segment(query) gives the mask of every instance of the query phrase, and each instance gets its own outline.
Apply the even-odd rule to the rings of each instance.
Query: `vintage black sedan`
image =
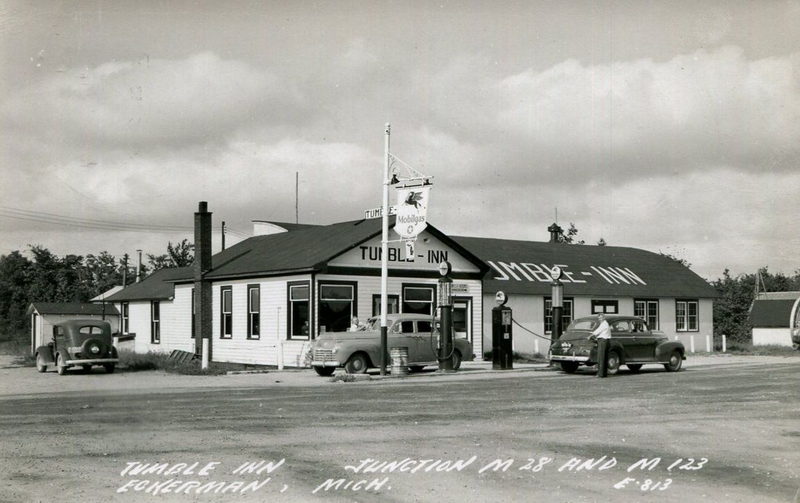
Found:
[[[46,372],[49,366],[55,366],[59,375],[64,375],[68,368],[81,366],[87,372],[95,365],[102,365],[108,373],[113,373],[119,360],[117,351],[113,344],[111,329],[109,321],[90,319],[65,321],[53,324],[52,340],[46,345],[38,347],[35,352],[36,364],[38,372]]]
[[[607,315],[606,318],[611,330],[608,353],[608,375],[614,375],[622,364],[626,365],[631,372],[638,372],[644,364],[661,364],[669,372],[679,371],[685,358],[685,348],[680,341],[671,341],[661,332],[649,329],[645,321],[637,317],[613,315]],[[575,319],[560,338],[551,345],[551,361],[559,363],[563,371],[573,373],[582,365],[592,366],[597,364],[597,343],[591,333],[600,322],[596,316]]]

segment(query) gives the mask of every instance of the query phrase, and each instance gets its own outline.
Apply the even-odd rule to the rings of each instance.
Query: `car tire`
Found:
[[[670,355],[667,363],[664,364],[665,370],[668,372],[677,372],[681,369],[683,360],[680,352],[675,349]]]
[[[345,370],[348,374],[362,374],[367,372],[368,366],[368,360],[365,354],[361,353],[356,353],[350,357],[347,361],[344,366]]]
[[[313,366],[315,367],[313,367],[316,373],[320,376],[330,376],[334,373],[335,369],[335,367],[334,367]]]
[[[612,351],[608,353],[607,359],[606,374],[609,376],[617,374],[620,366],[620,356],[616,351]]]
[[[627,364],[628,369],[633,373],[638,373],[641,369],[643,365],[644,364]]]
[[[65,375],[67,368],[62,355],[58,353],[57,358],[57,371],[59,375]]]
[[[567,361],[563,361],[559,363],[563,372],[571,374],[576,372],[579,366],[579,362]]]
[[[103,365],[105,369],[106,373],[110,374],[115,372],[115,364],[113,363],[108,363]]]
[[[92,365],[88,365],[88,364],[82,366],[82,372],[85,373],[90,373],[92,368]]]
[[[421,372],[424,368],[424,366],[420,365],[410,365],[409,368],[410,372]]]
[[[460,367],[462,362],[462,357],[461,353],[457,350],[454,350],[451,359],[452,369],[457,371]]]
[[[44,358],[41,354],[37,353],[36,358],[36,367],[38,372],[43,373],[47,371],[47,365],[44,360]]]

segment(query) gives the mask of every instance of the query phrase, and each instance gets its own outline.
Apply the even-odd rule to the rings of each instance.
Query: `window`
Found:
[[[309,339],[310,329],[310,289],[309,282],[288,282],[287,303],[287,311],[288,315],[287,326],[289,339]]]
[[[676,331],[698,331],[698,300],[676,300]]]
[[[417,328],[418,332],[423,333],[428,333],[428,334],[432,332],[432,325],[430,321],[417,321]]]
[[[232,338],[232,286],[226,286],[221,288],[221,327],[220,338],[226,339],[227,338]]]
[[[566,330],[567,326],[571,323],[573,316],[573,299],[569,298],[563,298],[562,321],[562,330]],[[548,334],[552,333],[553,326],[552,303],[551,298],[547,297],[544,300],[545,304],[544,308],[545,316],[544,323],[545,329],[545,333]]]
[[[160,344],[160,301],[151,301],[151,343],[156,344]]]
[[[129,302],[122,302],[121,307],[122,334],[129,334]]]
[[[387,314],[398,313],[399,311],[399,295],[387,295]],[[372,296],[372,316],[380,316],[380,311],[381,295],[377,294]]]
[[[618,314],[618,300],[592,300],[591,303],[592,314]]]
[[[659,326],[659,304],[658,300],[652,299],[634,299],[634,316],[641,318],[646,321],[648,327],[652,330],[658,330]]]
[[[102,328],[95,326],[84,326],[79,328],[79,332],[81,335],[85,335],[89,336],[94,335],[98,335],[98,336],[103,334]]]
[[[196,327],[195,329],[196,314],[195,291],[194,287],[191,290],[191,338],[194,339],[196,335],[195,336]]]
[[[434,301],[435,297],[435,287],[427,285],[403,285],[403,294],[402,313],[408,313],[433,315],[435,307]]]
[[[341,332],[346,331],[350,326],[352,317],[357,316],[355,300],[356,296],[356,283],[340,283],[320,283],[318,313],[319,311],[319,323],[321,332]]]
[[[248,339],[260,339],[260,285],[248,285]]]

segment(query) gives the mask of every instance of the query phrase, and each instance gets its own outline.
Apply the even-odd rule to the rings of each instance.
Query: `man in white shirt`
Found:
[[[592,331],[591,336],[597,339],[598,346],[597,350],[598,368],[597,377],[601,377],[603,378],[607,376],[607,361],[608,345],[611,334],[610,326],[606,320],[604,314],[598,314],[599,325]]]

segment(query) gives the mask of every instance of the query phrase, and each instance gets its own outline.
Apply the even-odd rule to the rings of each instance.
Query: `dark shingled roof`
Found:
[[[63,303],[33,302],[28,309],[28,314],[32,313],[34,309],[41,315],[49,314],[62,315],[104,315],[118,315],[119,313],[112,303],[104,305],[100,303]]]
[[[156,271],[141,281],[130,285],[105,299],[109,302],[148,300],[166,300],[174,297],[174,281],[180,279],[192,279],[192,266],[188,267],[174,268],[167,268]]]
[[[505,272],[509,279],[503,280],[502,275],[493,268],[484,277],[484,291],[489,293],[499,290],[509,293],[543,295],[548,297],[551,293],[550,281],[544,279],[544,271],[558,264],[577,281],[572,283],[567,276],[563,278],[565,296],[578,295],[607,296],[655,297],[711,298],[718,297],[715,289],[699,276],[679,263],[662,255],[639,249],[612,246],[574,245],[552,243],[469,237],[453,237],[453,239],[484,261],[491,262]],[[503,267],[500,262],[510,265],[519,281]],[[631,278],[627,271],[640,278],[641,282]],[[525,273],[533,279],[527,280]]]
[[[272,275],[307,272],[321,270],[333,258],[381,234],[381,219],[363,219],[322,226],[312,227],[281,233],[253,237],[236,244],[212,257],[212,270],[205,277],[209,279],[244,277],[259,275]],[[482,271],[487,267],[476,257],[429,224],[426,230],[475,263]],[[390,217],[390,230],[394,224],[394,217]]]
[[[750,321],[753,326],[759,328],[790,328],[790,322],[791,310],[797,299],[788,299],[768,300],[760,299],[754,301],[751,308],[750,317]]]

